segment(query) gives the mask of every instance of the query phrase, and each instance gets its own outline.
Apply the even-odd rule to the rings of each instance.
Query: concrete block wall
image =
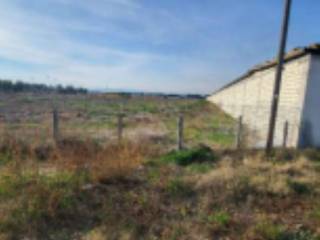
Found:
[[[244,121],[251,133],[249,137],[249,144],[253,147],[261,148],[265,147],[267,138],[268,126],[270,116],[271,102],[275,79],[275,66],[264,70],[258,71],[236,83],[208,97],[208,100],[218,105],[226,112],[235,118],[242,115]],[[282,86],[280,95],[279,110],[276,126],[275,139],[274,138],[275,146],[281,146],[283,139],[283,129],[285,121],[289,121],[289,127],[288,146],[293,147],[297,147],[299,142],[301,120],[304,103],[306,88],[310,70],[311,55],[306,55],[286,63],[284,67]]]

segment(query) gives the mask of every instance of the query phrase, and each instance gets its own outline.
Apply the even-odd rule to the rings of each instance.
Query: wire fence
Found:
[[[131,140],[135,141],[146,140],[158,144],[162,144],[171,148],[181,149],[185,147],[202,144],[209,145],[219,148],[232,148],[236,146],[236,142],[237,122],[231,119],[218,121],[213,118],[209,114],[198,119],[190,114],[184,114],[180,112],[170,112],[152,113],[144,112],[132,114],[130,113],[117,112],[105,114],[91,115],[85,112],[78,112],[64,111],[57,109],[48,109],[48,111],[42,112],[22,112],[8,111],[0,113],[0,136],[14,136],[27,141],[36,140],[42,142],[56,142],[66,138],[91,138],[101,142]]]
[[[100,141],[121,141],[125,139],[138,141],[144,139],[159,144],[163,144],[172,148],[182,149],[184,147],[204,144],[219,148],[264,148],[266,144],[270,108],[267,104],[240,106],[232,105],[219,105],[222,113],[203,113],[200,117],[196,112],[165,110],[154,112],[147,111],[135,112],[118,111],[90,112],[79,110],[72,110],[61,108],[49,108],[45,110],[27,109],[16,111],[10,110],[0,111],[0,136],[13,135],[26,140],[36,139],[43,142],[54,141],[72,137],[81,138],[90,138]],[[301,117],[301,109],[285,106],[280,106],[277,121],[274,141],[276,147],[296,147],[300,141],[302,124]],[[213,115],[217,115],[216,119]]]

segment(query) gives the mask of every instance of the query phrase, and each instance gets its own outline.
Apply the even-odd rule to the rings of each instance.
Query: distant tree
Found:
[[[88,90],[84,88],[76,88],[70,85],[65,87],[61,85],[54,86],[50,86],[43,84],[26,83],[22,81],[19,81],[13,82],[9,80],[0,80],[0,92],[31,92],[44,93],[48,93],[55,92],[63,94],[87,94]]]

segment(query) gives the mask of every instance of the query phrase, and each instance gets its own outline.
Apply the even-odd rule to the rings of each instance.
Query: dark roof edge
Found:
[[[274,59],[270,61],[266,61],[264,64],[257,65],[251,69],[246,73],[236,79],[228,84],[208,95],[211,96],[220,92],[234,85],[251,76],[257,72],[263,71],[273,67],[276,66],[278,61]],[[318,44],[313,44],[307,47],[301,48],[296,48],[288,52],[285,56],[285,63],[287,63],[293,60],[300,58],[309,54],[320,55],[320,43]]]

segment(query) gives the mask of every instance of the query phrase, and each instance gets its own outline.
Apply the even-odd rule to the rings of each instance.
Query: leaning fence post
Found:
[[[178,118],[178,122],[177,123],[178,126],[177,131],[178,129],[177,134],[177,145],[178,151],[182,150],[183,148],[183,132],[184,122],[184,118],[181,114]]]
[[[122,114],[118,114],[117,128],[118,140],[119,144],[122,140],[123,134],[123,119],[124,115]]]
[[[283,135],[283,148],[287,148],[288,135],[289,127],[289,123],[287,120],[284,124]]]
[[[241,148],[242,143],[242,139],[243,123],[243,118],[241,115],[238,119],[237,125],[236,140],[236,148],[239,149]]]
[[[59,140],[59,116],[57,108],[54,108],[53,111],[53,137],[55,142],[58,142]]]

